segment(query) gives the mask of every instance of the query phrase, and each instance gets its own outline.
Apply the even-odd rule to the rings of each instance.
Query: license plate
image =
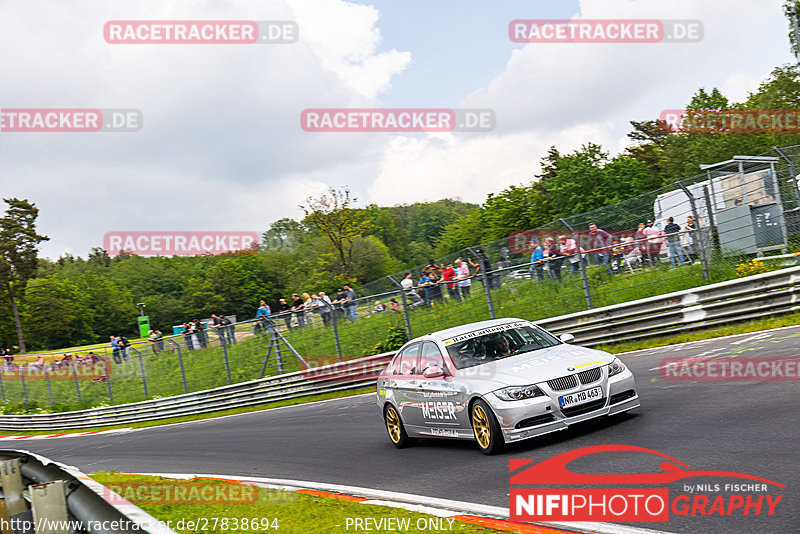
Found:
[[[559,397],[560,408],[563,408],[590,402],[601,398],[603,394],[602,391],[602,387],[596,387],[594,388]]]

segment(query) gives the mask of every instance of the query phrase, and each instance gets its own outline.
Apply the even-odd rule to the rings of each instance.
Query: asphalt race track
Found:
[[[760,516],[735,511],[731,516],[670,515],[670,522],[629,524],[668,532],[695,533],[800,533],[800,384],[796,381],[726,382],[667,381],[659,378],[658,365],[663,358],[698,356],[720,358],[765,357],[797,357],[800,352],[800,326],[625,354],[621,357],[636,375],[642,407],[628,415],[583,424],[565,431],[523,442],[495,457],[482,456],[470,442],[422,441],[410,449],[398,450],[391,446],[371,395],[106,436],[0,443],[0,448],[23,447],[91,473],[101,470],[174,473],[179,472],[272,477],[351,485],[508,507],[509,459],[544,459],[582,447],[601,444],[635,445],[660,451],[698,470],[731,471],[755,475],[784,484],[786,488],[769,488],[769,494],[784,494],[773,516],[767,516],[765,504]],[[660,463],[643,453],[607,453],[572,463],[573,470],[591,473],[658,473]],[[690,478],[668,485],[671,502],[682,492],[684,484],[720,484],[720,490],[704,491],[711,501],[721,494],[726,500],[732,492],[724,490],[724,484],[746,482],[739,478]]]

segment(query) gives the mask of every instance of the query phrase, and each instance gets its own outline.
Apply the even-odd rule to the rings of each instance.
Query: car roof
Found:
[[[413,341],[434,339],[443,340],[451,338],[462,334],[489,327],[523,321],[527,322],[526,320],[518,318],[502,318],[471,323],[431,333],[416,339]]]

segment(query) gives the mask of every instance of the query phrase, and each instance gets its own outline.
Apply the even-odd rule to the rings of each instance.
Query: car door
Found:
[[[418,401],[418,360],[421,343],[414,343],[404,348],[396,357],[390,370],[386,377],[386,389],[392,391],[393,400],[405,425],[419,424],[420,419]]]
[[[448,368],[442,353],[436,343],[427,341],[422,344],[419,362],[419,376],[418,381],[420,402],[420,414],[423,424],[426,428],[425,434],[444,437],[458,437],[459,429],[463,431],[466,427],[464,422],[469,420],[466,414],[466,392],[452,379],[452,370]],[[427,378],[423,376],[424,371],[434,366],[438,367],[445,372],[444,376]]]

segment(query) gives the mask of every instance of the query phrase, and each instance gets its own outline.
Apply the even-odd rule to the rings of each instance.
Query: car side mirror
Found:
[[[575,339],[574,335],[568,333],[566,334],[562,334],[559,338],[562,343],[568,344],[574,342]]]
[[[440,367],[436,366],[432,366],[426,368],[423,372],[423,376],[426,378],[439,378],[444,376],[444,371]]]

